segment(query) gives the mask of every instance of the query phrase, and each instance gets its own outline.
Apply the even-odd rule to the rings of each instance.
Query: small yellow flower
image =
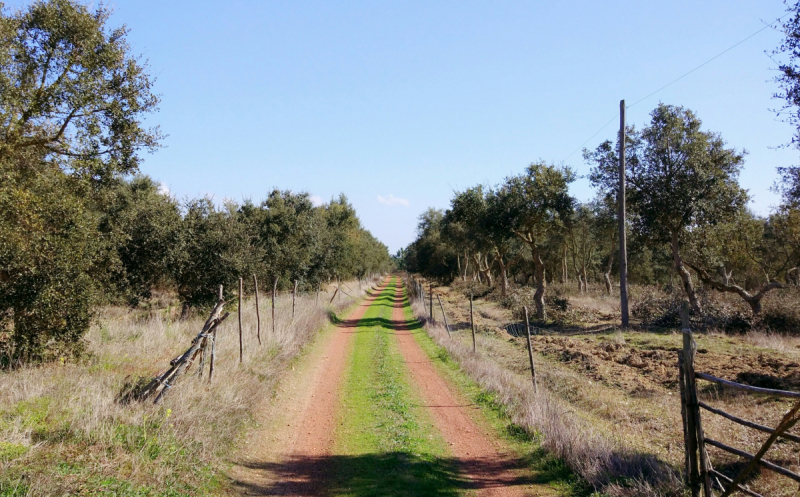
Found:
[[[167,418],[171,415],[172,411],[172,410],[168,408],[166,411],[166,416]]]

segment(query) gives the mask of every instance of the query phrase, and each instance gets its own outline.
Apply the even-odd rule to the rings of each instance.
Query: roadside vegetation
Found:
[[[219,202],[209,197],[178,200],[161,183],[138,172],[144,152],[156,152],[164,140],[160,129],[143,125],[158,109],[159,97],[147,64],[127,44],[127,28],[112,25],[110,9],[74,0],[40,0],[14,10],[0,3],[0,495],[217,495],[226,493],[225,458],[252,423],[253,407],[271,393],[275,380],[301,349],[327,321],[326,305],[336,291],[333,307],[340,310],[357,299],[375,275],[392,267],[387,249],[365,229],[344,194],[316,206],[306,192],[268,191],[262,201]],[[261,347],[256,342],[254,302],[247,298],[242,309],[246,356],[239,366],[235,317],[220,328],[214,382],[185,378],[159,406],[135,401],[135,391],[165,369],[199,332],[222,284],[228,311],[235,315],[240,277],[247,297],[254,295],[254,277],[261,292]],[[276,330],[269,320],[269,295],[277,292]],[[295,310],[287,294],[295,289],[298,297]]]
[[[620,139],[604,141],[582,153],[597,196],[583,203],[569,194],[569,186],[577,177],[573,166],[538,161],[496,185],[477,185],[454,193],[447,210],[430,209],[420,216],[416,240],[394,256],[399,265],[442,296],[455,339],[449,341],[437,325],[429,323],[429,332],[468,375],[498,398],[515,423],[599,491],[612,495],[682,495],[683,436],[678,393],[677,351],[681,348],[679,308],[685,299],[691,306],[690,322],[698,343],[697,370],[744,384],[799,391],[800,298],[800,167],[780,168],[774,188],[782,202],[764,216],[748,209],[749,191],[738,181],[747,153],[704,126],[696,112],[681,106],[661,103],[651,111],[649,123],[625,129],[628,267],[630,328],[620,330],[618,199]],[[771,54],[779,65],[779,116],[800,130],[800,64],[797,51],[800,28],[800,4],[787,2],[789,15],[782,27],[786,41]],[[774,426],[789,406],[784,400],[743,396],[729,390],[702,385],[700,398],[740,417]],[[765,437],[710,414],[703,417],[705,433],[753,453]],[[524,339],[524,306],[532,312],[534,358],[539,368],[539,395],[532,394]],[[748,484],[764,495],[795,495],[795,486],[766,470]],[[773,446],[768,457],[798,472],[797,447],[789,443]],[[712,447],[711,458],[716,470],[734,476],[744,462]],[[479,353],[471,353],[469,299],[474,297]],[[430,318],[429,302],[417,302],[414,309],[422,319]],[[799,147],[797,136],[786,146]]]
[[[46,496],[50,495],[187,496],[232,494],[225,472],[230,458],[255,422],[251,416],[258,404],[270,397],[279,378],[309,341],[328,323],[330,308],[316,304],[316,294],[303,294],[298,299],[293,319],[291,294],[278,296],[275,334],[262,314],[262,346],[257,342],[254,300],[248,299],[243,307],[244,362],[240,366],[237,325],[229,319],[220,329],[213,383],[206,378],[184,378],[160,404],[129,402],[126,397],[130,387],[148,381],[169,364],[169,360],[182,352],[204,323],[205,316],[199,315],[182,320],[167,308],[133,311],[123,307],[106,307],[86,336],[86,351],[80,361],[61,361],[4,372],[0,387],[0,496]],[[348,282],[353,296],[336,296],[332,312],[341,312],[361,297],[357,282]],[[336,290],[332,285],[320,297],[326,304]]]

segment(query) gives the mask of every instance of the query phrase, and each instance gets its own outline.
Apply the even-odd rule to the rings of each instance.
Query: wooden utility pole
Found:
[[[530,364],[533,385],[535,393],[539,393],[538,392],[535,369],[534,363],[532,355],[531,337],[529,319],[529,315],[527,306],[524,306],[524,310],[526,326],[527,346]]]
[[[278,278],[276,275],[274,278],[271,302],[272,312],[272,327],[273,335],[276,331],[276,317],[275,312],[276,306],[276,296],[277,290]]]
[[[294,285],[292,297],[292,319],[293,321],[295,317],[296,301],[296,296],[298,284],[298,280],[294,280]]]
[[[242,320],[242,301],[243,285],[243,281],[241,277],[239,279],[238,311],[239,337],[240,354],[240,358],[239,362],[241,363],[243,359],[243,343]]]
[[[254,287],[255,293],[255,304],[257,319],[257,336],[259,345],[261,345],[260,328],[260,318],[259,301],[258,286],[256,274],[253,274]]]
[[[473,295],[470,291],[470,319],[472,335],[473,347],[473,352],[476,353],[476,336],[474,320],[473,309]]]
[[[626,182],[625,176],[626,166],[625,150],[626,146],[626,111],[625,100],[620,100],[620,125],[619,148],[619,180],[618,203],[618,224],[619,236],[620,258],[619,262],[620,270],[620,292],[621,326],[626,329],[629,324],[628,295],[627,280],[627,254],[626,231],[626,198],[625,194]]]
[[[447,321],[446,314],[444,310],[442,302],[440,297],[437,293],[437,298],[443,317],[446,329],[447,332],[449,337],[451,337],[451,335],[448,322]]]

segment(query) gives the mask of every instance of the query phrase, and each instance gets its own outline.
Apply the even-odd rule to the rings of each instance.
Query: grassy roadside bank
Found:
[[[172,390],[161,405],[120,403],[117,399],[125,384],[155,375],[178,353],[184,350],[203,324],[204,315],[179,322],[162,313],[131,311],[127,309],[107,309],[87,336],[89,355],[80,363],[56,363],[0,373],[0,496],[97,495],[136,496],[180,496],[229,495],[226,459],[253,425],[252,410],[273,392],[277,381],[302,351],[329,322],[324,305],[316,306],[314,295],[298,298],[296,316],[292,320],[291,299],[278,299],[276,332],[272,334],[269,313],[262,304],[262,347],[255,340],[255,311],[253,301],[244,302],[243,317],[245,352],[243,365],[239,365],[235,310],[220,332],[213,384],[187,376]],[[335,311],[340,312],[361,298],[355,293],[334,303]]]
[[[420,330],[424,329],[427,333],[415,333],[414,338],[427,355],[439,373],[451,383],[464,398],[478,405],[480,409],[474,412],[473,420],[502,440],[533,473],[535,483],[547,485],[560,495],[571,497],[588,497],[594,494],[592,487],[568,468],[564,462],[546,451],[541,442],[541,435],[537,433],[533,434],[513,422],[512,417],[499,397],[481,386],[464,371],[457,360],[453,358],[446,348],[434,342],[427,327],[420,324]],[[409,321],[419,320],[408,300],[408,295],[404,292],[405,303],[404,310],[405,319]]]
[[[457,476],[455,462],[448,456],[446,444],[436,430],[410,385],[407,370],[392,336],[394,332],[391,321],[394,297],[398,280],[394,278],[369,309],[353,331],[356,335],[343,390],[336,450],[333,465],[333,486],[329,490],[332,495],[351,495],[355,496],[378,495],[435,495],[442,496],[459,495],[463,485]]]

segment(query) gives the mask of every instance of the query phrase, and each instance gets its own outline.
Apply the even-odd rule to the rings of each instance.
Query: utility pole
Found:
[[[619,264],[620,268],[620,294],[621,326],[627,329],[629,322],[628,296],[627,281],[627,255],[626,232],[626,196],[625,192],[626,184],[625,176],[626,166],[625,150],[626,148],[626,111],[625,100],[620,100],[620,125],[619,148],[619,181],[618,204],[618,221],[620,256]]]

